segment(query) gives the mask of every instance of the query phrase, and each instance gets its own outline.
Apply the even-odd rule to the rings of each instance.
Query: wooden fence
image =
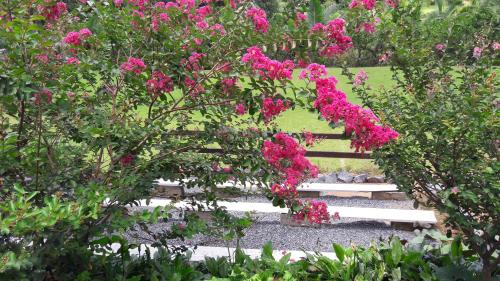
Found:
[[[307,157],[332,158],[339,158],[362,159],[373,159],[371,153],[346,152],[328,151],[307,151],[306,154]],[[312,135],[316,138],[320,139],[331,140],[345,140],[349,138],[344,134],[313,133]],[[225,153],[224,149],[216,148],[202,148],[197,151],[203,153]],[[194,136],[203,133],[200,131],[182,131],[177,133],[180,135],[185,135]],[[296,137],[302,135],[302,133],[288,133],[291,135]],[[275,134],[271,132],[267,132],[269,137]]]

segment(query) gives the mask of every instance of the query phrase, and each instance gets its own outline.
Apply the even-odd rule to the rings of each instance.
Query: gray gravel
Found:
[[[351,244],[367,246],[373,241],[385,240],[394,235],[406,240],[410,240],[416,235],[410,231],[395,230],[384,222],[367,221],[351,218],[342,218],[342,213],[340,220],[328,225],[323,225],[319,227],[296,227],[281,225],[279,221],[279,214],[253,214],[254,222],[251,227],[245,231],[245,235],[239,243],[244,248],[260,248],[270,240],[273,244],[275,249],[321,251],[332,251],[332,243],[338,243],[347,246]],[[373,200],[362,198],[340,198],[327,196],[318,199],[325,202],[329,205],[340,206],[409,209],[413,209],[412,201]],[[198,235],[181,243],[189,245],[214,246],[228,246],[225,242],[212,237]],[[148,235],[141,231],[127,232],[128,240],[139,243],[150,243]],[[177,213],[172,221],[150,225],[151,231],[158,233],[170,228],[173,223],[181,222]],[[249,196],[230,199],[240,202],[270,202],[263,196]],[[234,247],[237,241],[233,241],[228,244]],[[172,245],[182,241],[171,240]],[[238,216],[242,213],[233,213]]]

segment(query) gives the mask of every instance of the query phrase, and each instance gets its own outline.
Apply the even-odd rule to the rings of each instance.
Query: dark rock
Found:
[[[354,177],[349,173],[344,171],[343,171],[339,173],[338,172],[337,177],[339,182],[347,183],[351,183]]]
[[[364,183],[367,179],[368,176],[365,174],[362,174],[355,176],[353,180],[354,183]]]
[[[327,175],[323,178],[325,179],[325,183],[337,183],[337,175],[336,173],[332,173],[329,175]]]

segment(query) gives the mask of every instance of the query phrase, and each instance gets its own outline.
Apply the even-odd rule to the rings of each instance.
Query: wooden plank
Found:
[[[308,191],[331,192],[339,191],[352,192],[389,192],[398,191],[397,186],[393,184],[355,184],[337,183],[333,184],[323,183],[305,183],[300,186],[297,190],[302,191]]]
[[[190,261],[204,261],[206,257],[218,258],[221,257],[229,257],[234,258],[236,248],[235,248],[205,246],[198,246],[195,248],[190,249],[191,256]],[[318,253],[311,251],[279,250],[273,250],[273,257],[277,260],[281,259],[284,255],[291,254],[290,261],[297,261],[310,255],[314,255]],[[150,250],[151,254],[155,254],[157,252],[157,248],[147,244],[140,244],[138,248],[130,249],[129,252],[131,256],[139,256],[146,253],[146,248]],[[263,250],[257,249],[241,249],[242,251],[253,259],[260,258]],[[320,252],[320,254],[331,259],[337,259],[335,253],[331,252]],[[120,248],[120,243],[113,243],[111,246],[111,251],[118,252]]]
[[[378,200],[396,200],[400,201],[409,200],[405,193],[403,192],[387,192],[383,191],[385,192],[372,192],[372,194],[371,199]]]
[[[308,192],[333,192],[337,191],[354,192],[397,192],[398,190],[396,185],[392,184],[353,184],[337,183],[333,184],[323,183],[305,183],[296,188],[300,193],[301,191]],[[245,186],[237,182],[224,182],[226,183],[216,185],[218,188],[235,187],[239,188],[246,189],[258,190],[259,186],[246,183]],[[166,181],[160,178],[157,182],[158,185],[163,186],[179,186],[182,184],[178,181]]]
[[[305,155],[307,157],[331,158],[340,158],[361,159],[371,159],[373,158],[370,153],[343,152],[320,151],[307,151]],[[241,151],[231,151],[225,150],[218,148],[199,148],[196,152],[203,153],[208,153],[231,154],[237,154]]]
[[[328,212],[331,214],[338,212],[341,218],[355,218],[369,220],[399,222],[413,222],[435,224],[437,221],[433,211],[419,210],[397,209],[366,208],[352,207],[328,206]],[[228,211],[241,212],[272,213],[287,213],[289,209],[276,207],[269,203],[234,202],[218,201],[218,206],[225,207]],[[149,207],[165,206],[170,204],[173,202],[168,199],[151,199]],[[189,208],[191,205],[186,201],[174,203],[175,208]],[[142,200],[139,202],[141,206],[146,206],[146,200]]]

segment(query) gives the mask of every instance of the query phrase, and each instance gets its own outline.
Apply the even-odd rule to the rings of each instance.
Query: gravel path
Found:
[[[271,241],[275,249],[288,250],[331,251],[333,242],[346,246],[352,244],[367,246],[373,241],[377,241],[381,239],[387,240],[390,236],[394,235],[406,240],[410,240],[415,236],[413,232],[409,231],[396,230],[382,222],[367,221],[351,218],[342,218],[342,213],[340,220],[328,225],[323,225],[319,227],[296,227],[281,225],[279,221],[279,214],[253,214],[255,221],[251,227],[245,231],[245,235],[239,243],[244,248],[261,248],[266,242]],[[374,200],[363,198],[340,198],[327,196],[318,199],[334,206],[386,208],[403,209],[413,209],[411,201]],[[228,246],[225,242],[215,238],[201,235],[197,235],[192,239],[182,242],[183,244],[209,246]],[[134,242],[148,243],[148,235],[141,231],[127,233],[127,238]],[[151,225],[150,229],[158,233],[170,228],[171,224],[181,222],[177,218],[168,222]],[[269,202],[266,197],[258,196],[232,198],[231,201],[246,202]],[[236,242],[232,241],[229,246],[236,247]],[[182,243],[172,239],[171,244]]]

